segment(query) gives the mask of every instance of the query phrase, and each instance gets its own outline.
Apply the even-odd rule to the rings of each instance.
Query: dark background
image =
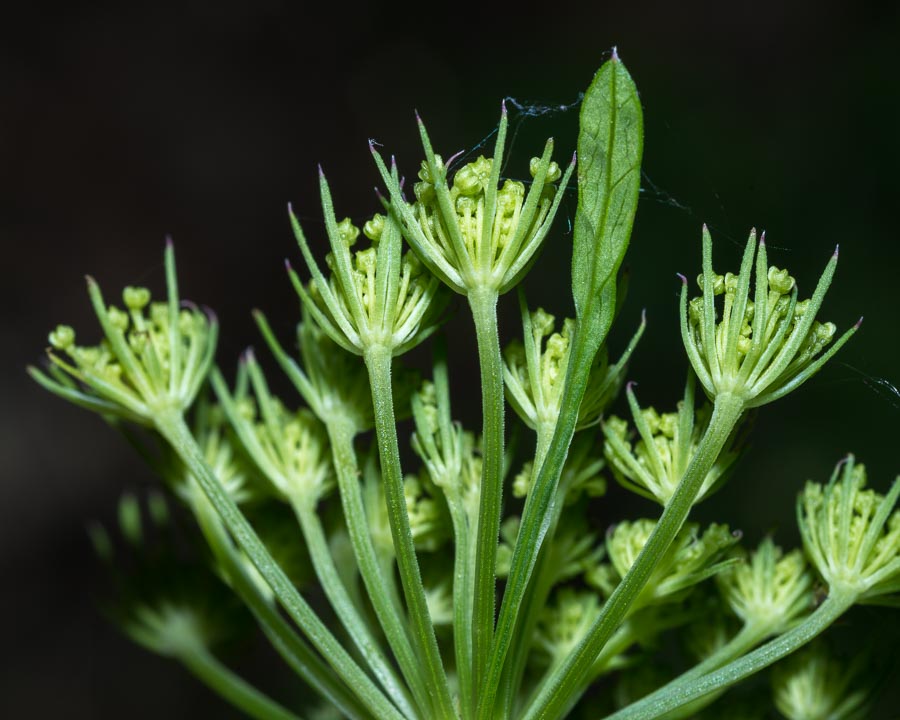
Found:
[[[96,418],[52,398],[25,378],[25,365],[40,360],[48,332],[58,321],[71,323],[87,338],[93,326],[81,276],[90,271],[111,294],[126,284],[145,283],[161,292],[163,237],[174,235],[184,295],[216,308],[224,326],[219,361],[228,367],[247,343],[259,343],[248,312],[264,308],[284,337],[297,317],[297,304],[281,267],[284,256],[298,257],[284,211],[291,200],[322,248],[315,166],[321,161],[333,184],[339,214],[361,219],[377,208],[371,189],[377,180],[365,143],[375,137],[411,176],[420,160],[412,111],[417,106],[444,156],[473,147],[495,127],[501,97],[551,107],[574,103],[614,44],[639,86],[645,111],[644,190],[627,262],[632,270],[631,294],[611,344],[618,353],[646,307],[650,325],[629,372],[643,402],[671,408],[681,392],[685,363],[677,328],[676,272],[698,273],[701,222],[713,229],[718,268],[737,268],[740,248],[751,225],[767,230],[772,262],[790,267],[808,294],[836,243],[841,243],[841,263],[823,314],[844,329],[865,314],[863,329],[829,367],[800,391],[762,412],[747,461],[716,500],[698,509],[698,518],[730,522],[754,542],[771,529],[786,544],[796,543],[792,498],[807,478],[824,480],[841,455],[853,450],[869,467],[871,483],[883,491],[897,471],[898,384],[898,191],[900,91],[897,80],[900,27],[896,3],[701,3],[644,2],[636,10],[605,3],[547,3],[535,12],[514,4],[420,4],[406,10],[321,3],[186,1],[176,12],[156,3],[100,3],[60,9],[38,3],[0,24],[0,230],[4,275],[0,290],[0,420],[1,714],[6,717],[137,718],[221,715],[226,713],[179,669],[132,646],[102,620],[95,606],[102,583],[83,531],[86,520],[110,517],[120,491],[153,483],[127,447]],[[520,130],[509,175],[524,177],[527,160],[554,134],[561,162],[573,150],[578,112],[511,113]],[[562,218],[528,287],[532,303],[569,313],[566,278],[570,241]],[[464,340],[454,341],[458,395],[477,399],[475,365]],[[609,522],[619,516],[623,491],[614,488],[602,511]],[[518,333],[512,298],[506,298],[503,337]],[[466,333],[469,320],[461,312],[448,331]],[[884,637],[895,644],[898,624],[882,623]],[[477,428],[477,409],[471,402],[460,411]],[[243,663],[252,665],[260,650],[248,647]]]

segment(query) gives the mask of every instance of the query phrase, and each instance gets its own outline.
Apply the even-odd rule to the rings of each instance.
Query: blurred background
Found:
[[[507,96],[516,133],[509,176],[527,178],[527,162],[553,134],[562,164],[574,149],[579,96],[615,44],[642,94],[646,132],[643,192],[628,259],[631,292],[610,343],[615,357],[647,309],[649,326],[629,371],[643,403],[670,409],[681,395],[686,364],[677,328],[677,271],[694,277],[700,268],[700,223],[708,223],[716,240],[716,269],[736,268],[749,228],[765,229],[772,263],[789,267],[808,294],[836,244],[841,244],[841,263],[822,315],[844,329],[864,315],[863,329],[829,366],[802,390],[761,412],[747,460],[718,497],[697,509],[698,519],[729,522],[754,543],[768,532],[787,545],[795,544],[793,497],[807,478],[823,480],[848,450],[868,465],[871,484],[883,491],[898,470],[900,253],[897,225],[900,155],[900,14],[894,2],[639,3],[553,3],[542,8],[418,4],[410,8],[257,0],[196,1],[171,9],[160,3],[31,4],[0,24],[0,232],[5,280],[0,285],[0,566],[2,570],[0,712],[4,717],[130,718],[233,716],[178,668],[133,646],[108,625],[97,608],[103,584],[84,532],[87,520],[112,517],[119,493],[155,482],[126,445],[98,419],[45,394],[24,375],[26,364],[40,362],[48,330],[65,321],[88,338],[94,327],[81,276],[91,272],[112,297],[125,284],[146,284],[161,293],[163,236],[175,238],[183,295],[217,309],[224,330],[218,360],[229,369],[245,346],[259,341],[248,311],[262,307],[284,338],[298,317],[297,302],[283,271],[283,258],[299,256],[285,214],[290,200],[321,251],[323,247],[315,168],[321,162],[332,184],[338,213],[361,221],[378,208],[372,189],[377,179],[365,142],[374,137],[411,178],[420,160],[413,109],[418,108],[443,156],[475,148],[495,129],[501,99]],[[571,312],[567,279],[571,241],[566,225],[575,205],[567,201],[528,289],[530,302],[562,315]],[[477,365],[464,311],[449,321],[460,413],[477,428]],[[601,508],[602,522],[653,510],[615,487]],[[514,297],[503,306],[503,338],[519,333]],[[861,622],[880,622],[886,639],[896,643],[898,628],[865,611]],[[250,646],[241,663],[264,662],[265,650]],[[288,681],[276,673],[265,680],[271,688]]]

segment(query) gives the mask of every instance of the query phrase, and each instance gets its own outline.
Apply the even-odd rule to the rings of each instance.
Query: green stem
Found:
[[[474,688],[472,658],[473,571],[476,563],[475,546],[470,528],[470,519],[464,510],[461,500],[455,503],[449,503],[454,532],[454,566],[453,595],[454,615],[453,620],[454,642],[457,675],[459,683],[459,696],[463,720],[471,720],[474,712]],[[477,518],[472,518],[471,523],[477,522]]]
[[[510,658],[504,666],[500,682],[498,703],[502,710],[499,716],[505,718],[511,717],[517,691],[521,684],[527,664],[528,653],[539,618],[552,589],[551,579],[555,570],[547,566],[548,542],[543,542],[533,572],[536,582],[529,583],[519,609],[519,623],[510,648]],[[544,462],[554,429],[539,426],[533,467],[535,473]],[[562,510],[564,497],[559,497],[553,508],[552,520],[544,540],[551,541],[555,533]]]
[[[481,692],[478,701],[478,719],[485,720],[493,716],[496,696],[508,650],[513,639],[513,633],[517,628],[518,614],[551,519],[551,508],[557,491],[559,479],[577,423],[578,412],[585,390],[595,352],[588,342],[582,342],[576,338],[569,363],[560,414],[544,460],[541,464],[527,498],[498,617],[487,671],[480,684]]]
[[[420,715],[427,712],[430,705],[429,695],[410,641],[406,624],[401,616],[393,599],[394,594],[381,567],[370,533],[359,477],[360,473],[354,446],[355,428],[347,421],[331,420],[326,423],[337,477],[343,512],[360,574],[380,625],[407,684],[412,690]]]
[[[405,498],[394,409],[391,376],[392,355],[389,348],[373,344],[367,351],[364,357],[369,373],[382,475],[392,536],[402,585],[412,624],[414,643],[424,665],[435,716],[441,718],[456,718],[447,680],[428,607],[410,527]]]
[[[495,570],[501,513],[504,452],[504,401],[503,368],[497,321],[497,294],[494,290],[469,293],[469,301],[476,331],[481,377],[483,421],[482,441],[483,447],[482,478],[477,536],[473,616],[473,676],[476,683],[482,683],[493,640],[496,586]]]
[[[291,712],[267,696],[224,665],[201,645],[181,652],[176,656],[190,671],[212,690],[231,704],[257,720],[300,720],[300,716]]]
[[[233,589],[252,613],[273,646],[291,668],[319,694],[352,720],[373,720],[372,715],[336,676],[333,672],[294,630],[271,603],[262,595],[258,586],[247,574],[242,562],[238,557],[233,544],[225,531],[220,519],[204,496],[192,506],[199,525],[214,555]]]
[[[650,578],[652,573],[682,526],[707,475],[743,413],[743,402],[739,396],[721,394],[716,397],[710,422],[675,492],[670,499],[647,542],[636,560],[605,604],[587,636],[560,666],[522,718],[528,720],[557,718],[570,701],[571,696],[579,692],[595,660],[611,635],[619,626]]]
[[[710,693],[723,690],[785,657],[812,640],[825,630],[853,605],[858,595],[851,591],[833,591],[819,608],[794,628],[752,652],[714,671],[697,678],[679,679],[667,686],[667,690],[662,697],[656,697],[656,693],[609,716],[606,720],[652,720]]]
[[[274,560],[248,521],[227,493],[205,460],[202,452],[179,412],[161,411],[154,416],[155,427],[177,453],[193,476],[235,540],[270,586],[287,613],[353,692],[379,717],[404,720],[402,716],[373,682],[342,647],[305,601],[285,573]]]
[[[401,712],[408,718],[418,717],[409,694],[380,648],[367,623],[359,613],[340,577],[332,556],[319,518],[311,504],[303,498],[293,497],[291,501],[300,524],[316,574],[329,602],[351,638],[357,646],[377,679]]]

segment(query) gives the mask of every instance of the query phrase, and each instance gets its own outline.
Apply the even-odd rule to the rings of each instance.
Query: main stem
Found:
[[[474,291],[468,295],[476,332],[481,376],[483,421],[482,439],[483,449],[482,480],[477,534],[473,618],[473,676],[476,687],[480,687],[488,660],[493,640],[495,607],[496,559],[501,512],[504,451],[504,399],[503,370],[497,322],[497,293],[493,291]]]
[[[571,696],[579,691],[595,660],[614,631],[618,628],[687,517],[705,478],[743,413],[743,402],[738,396],[721,394],[716,397],[710,422],[683,477],[637,559],[604,605],[599,616],[587,636],[556,671],[524,716],[523,720],[558,718],[569,703]]]
[[[441,718],[456,718],[447,680],[429,611],[416,555],[406,506],[393,401],[391,378],[392,355],[390,349],[384,346],[374,345],[368,349],[364,357],[369,373],[382,475],[392,536],[402,585],[412,624],[414,640],[424,665],[435,716]]]
[[[556,496],[560,476],[576,426],[579,407],[584,394],[595,351],[586,342],[576,341],[569,363],[561,411],[544,459],[539,468],[526,501],[497,622],[492,650],[485,676],[480,684],[481,690],[477,703],[479,720],[486,720],[494,715],[494,707],[503,668],[514,632],[522,629],[518,623],[519,613],[542,543],[551,521],[552,505]]]
[[[833,591],[819,608],[797,626],[754,651],[715,671],[694,679],[681,679],[670,685],[662,697],[650,696],[609,716],[606,720],[652,720],[708,694],[728,687],[765,668],[792,653],[819,635],[853,605],[858,595],[851,591]]]
[[[282,569],[273,559],[255,531],[222,486],[215,474],[205,461],[204,456],[180,413],[162,411],[155,415],[156,428],[182,459],[231,534],[269,585],[287,613],[356,695],[379,717],[401,720],[405,719],[338,642],[305,601]]]

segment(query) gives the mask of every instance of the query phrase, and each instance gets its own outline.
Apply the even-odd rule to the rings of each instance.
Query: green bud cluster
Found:
[[[392,209],[402,221],[405,236],[429,269],[454,291],[465,295],[477,290],[504,293],[518,282],[532,263],[547,234],[560,204],[561,196],[552,185],[562,177],[562,186],[566,185],[574,167],[574,162],[563,176],[558,164],[550,159],[553,147],[552,139],[547,142],[543,156],[531,159],[530,168],[533,180],[527,193],[523,182],[507,179],[500,183],[500,170],[507,125],[506,111],[504,107],[493,158],[480,157],[456,171],[451,182],[448,177],[449,168],[440,155],[434,153],[424,123],[418,122],[426,157],[422,163],[414,189],[416,200],[410,205],[404,198],[395,166],[389,171],[379,156],[373,151],[383,179],[390,191]]]
[[[862,654],[849,664],[837,660],[829,651],[823,642],[817,642],[797,653],[775,667],[772,676],[774,702],[779,712],[788,720],[859,720],[870,717],[872,686],[861,676],[866,657]]]
[[[764,234],[757,243],[755,230],[750,235],[739,274],[727,273],[723,276],[714,273],[712,267],[712,243],[708,230],[703,226],[704,270],[697,280],[703,295],[687,302],[687,281],[683,278],[682,297],[682,337],[691,363],[707,394],[713,398],[722,393],[736,395],[743,400],[745,408],[757,407],[776,400],[802,384],[825,364],[860,326],[858,322],[826,350],[836,334],[835,324],[818,322],[816,318],[835,271],[838,255],[836,250],[821,277],[810,300],[798,301],[797,283],[787,270],[768,265]],[[750,294],[755,254],[755,290],[752,300]],[[715,299],[720,295],[723,299],[719,310]]]
[[[690,523],[683,527],[658,565],[642,594],[632,607],[632,612],[646,605],[677,602],[699,583],[715,575],[733,564],[735,560],[725,559],[726,552],[740,540],[740,534],[731,532],[725,524],[711,524],[701,535],[698,524]],[[606,545],[612,567],[619,578],[623,577],[637,560],[656,524],[652,519],[621,522],[611,529],[608,535]],[[596,574],[586,579],[602,588],[601,576]]]
[[[900,510],[894,510],[900,491],[900,476],[896,479],[886,497],[866,487],[866,473],[864,465],[856,463],[853,456],[849,456],[836,467],[827,485],[808,482],[798,499],[798,521],[807,555],[830,589],[855,593],[860,602],[884,603],[888,596],[900,592]]]
[[[744,561],[721,572],[716,578],[721,592],[729,607],[744,624],[768,629],[774,635],[785,630],[811,609],[813,603],[812,578],[802,554],[798,549],[786,554],[767,537],[749,557],[742,550],[737,553]]]
[[[603,421],[604,451],[615,478],[620,484],[638,494],[665,505],[674,493],[707,430],[711,416],[711,408],[707,405],[695,411],[693,374],[686,383],[685,394],[675,413],[658,413],[653,407],[641,409],[630,384],[626,389],[626,393],[639,439],[632,444],[633,433],[626,421],[616,416],[611,416]],[[706,474],[694,502],[698,502],[713,492],[725,481],[741,454],[742,436],[738,433],[734,433]]]
[[[34,368],[28,370],[36,380],[50,391],[68,400],[111,417],[118,417],[146,425],[153,425],[157,414],[167,412],[183,413],[194,401],[212,365],[216,344],[218,326],[214,317],[192,306],[180,307],[175,272],[174,252],[170,243],[165,252],[168,297],[166,302],[151,302],[150,290],[140,287],[126,287],[123,293],[124,309],[106,303],[96,282],[88,277],[89,295],[104,334],[98,345],[82,346],[77,344],[75,331],[69,326],[60,325],[49,334],[49,356],[54,368],[49,376]]]
[[[540,308],[533,312],[528,311],[523,299],[521,304],[524,342],[514,341],[505,349],[504,376],[509,403],[526,425],[542,434],[552,432],[560,412],[575,324],[573,319],[565,318],[560,332],[554,332],[555,318]],[[577,430],[588,428],[599,422],[602,413],[618,393],[628,361],[647,324],[643,321],[618,362],[610,366],[605,345],[598,354],[592,366],[584,396],[579,411]]]
[[[335,482],[327,436],[322,425],[307,408],[289,411],[279,399],[271,394],[264,376],[251,351],[244,355],[239,373],[236,393],[232,396],[219,372],[214,373],[213,383],[224,411],[249,457],[278,495],[286,499],[307,503],[313,507],[333,488]],[[254,395],[248,394],[251,387]]]
[[[320,174],[320,191],[331,252],[325,260],[332,274],[326,278],[317,265],[296,216],[291,211],[290,216],[295,235],[312,277],[308,287],[303,285],[294,271],[289,268],[290,277],[308,312],[333,341],[346,350],[361,356],[374,347],[386,348],[397,356],[417,345],[436,329],[436,322],[444,303],[438,280],[425,269],[414,253],[402,251],[400,230],[392,215],[373,217],[364,227],[373,245],[365,249],[350,252],[361,231],[347,219],[338,222],[335,217],[331,195],[324,174]]]

